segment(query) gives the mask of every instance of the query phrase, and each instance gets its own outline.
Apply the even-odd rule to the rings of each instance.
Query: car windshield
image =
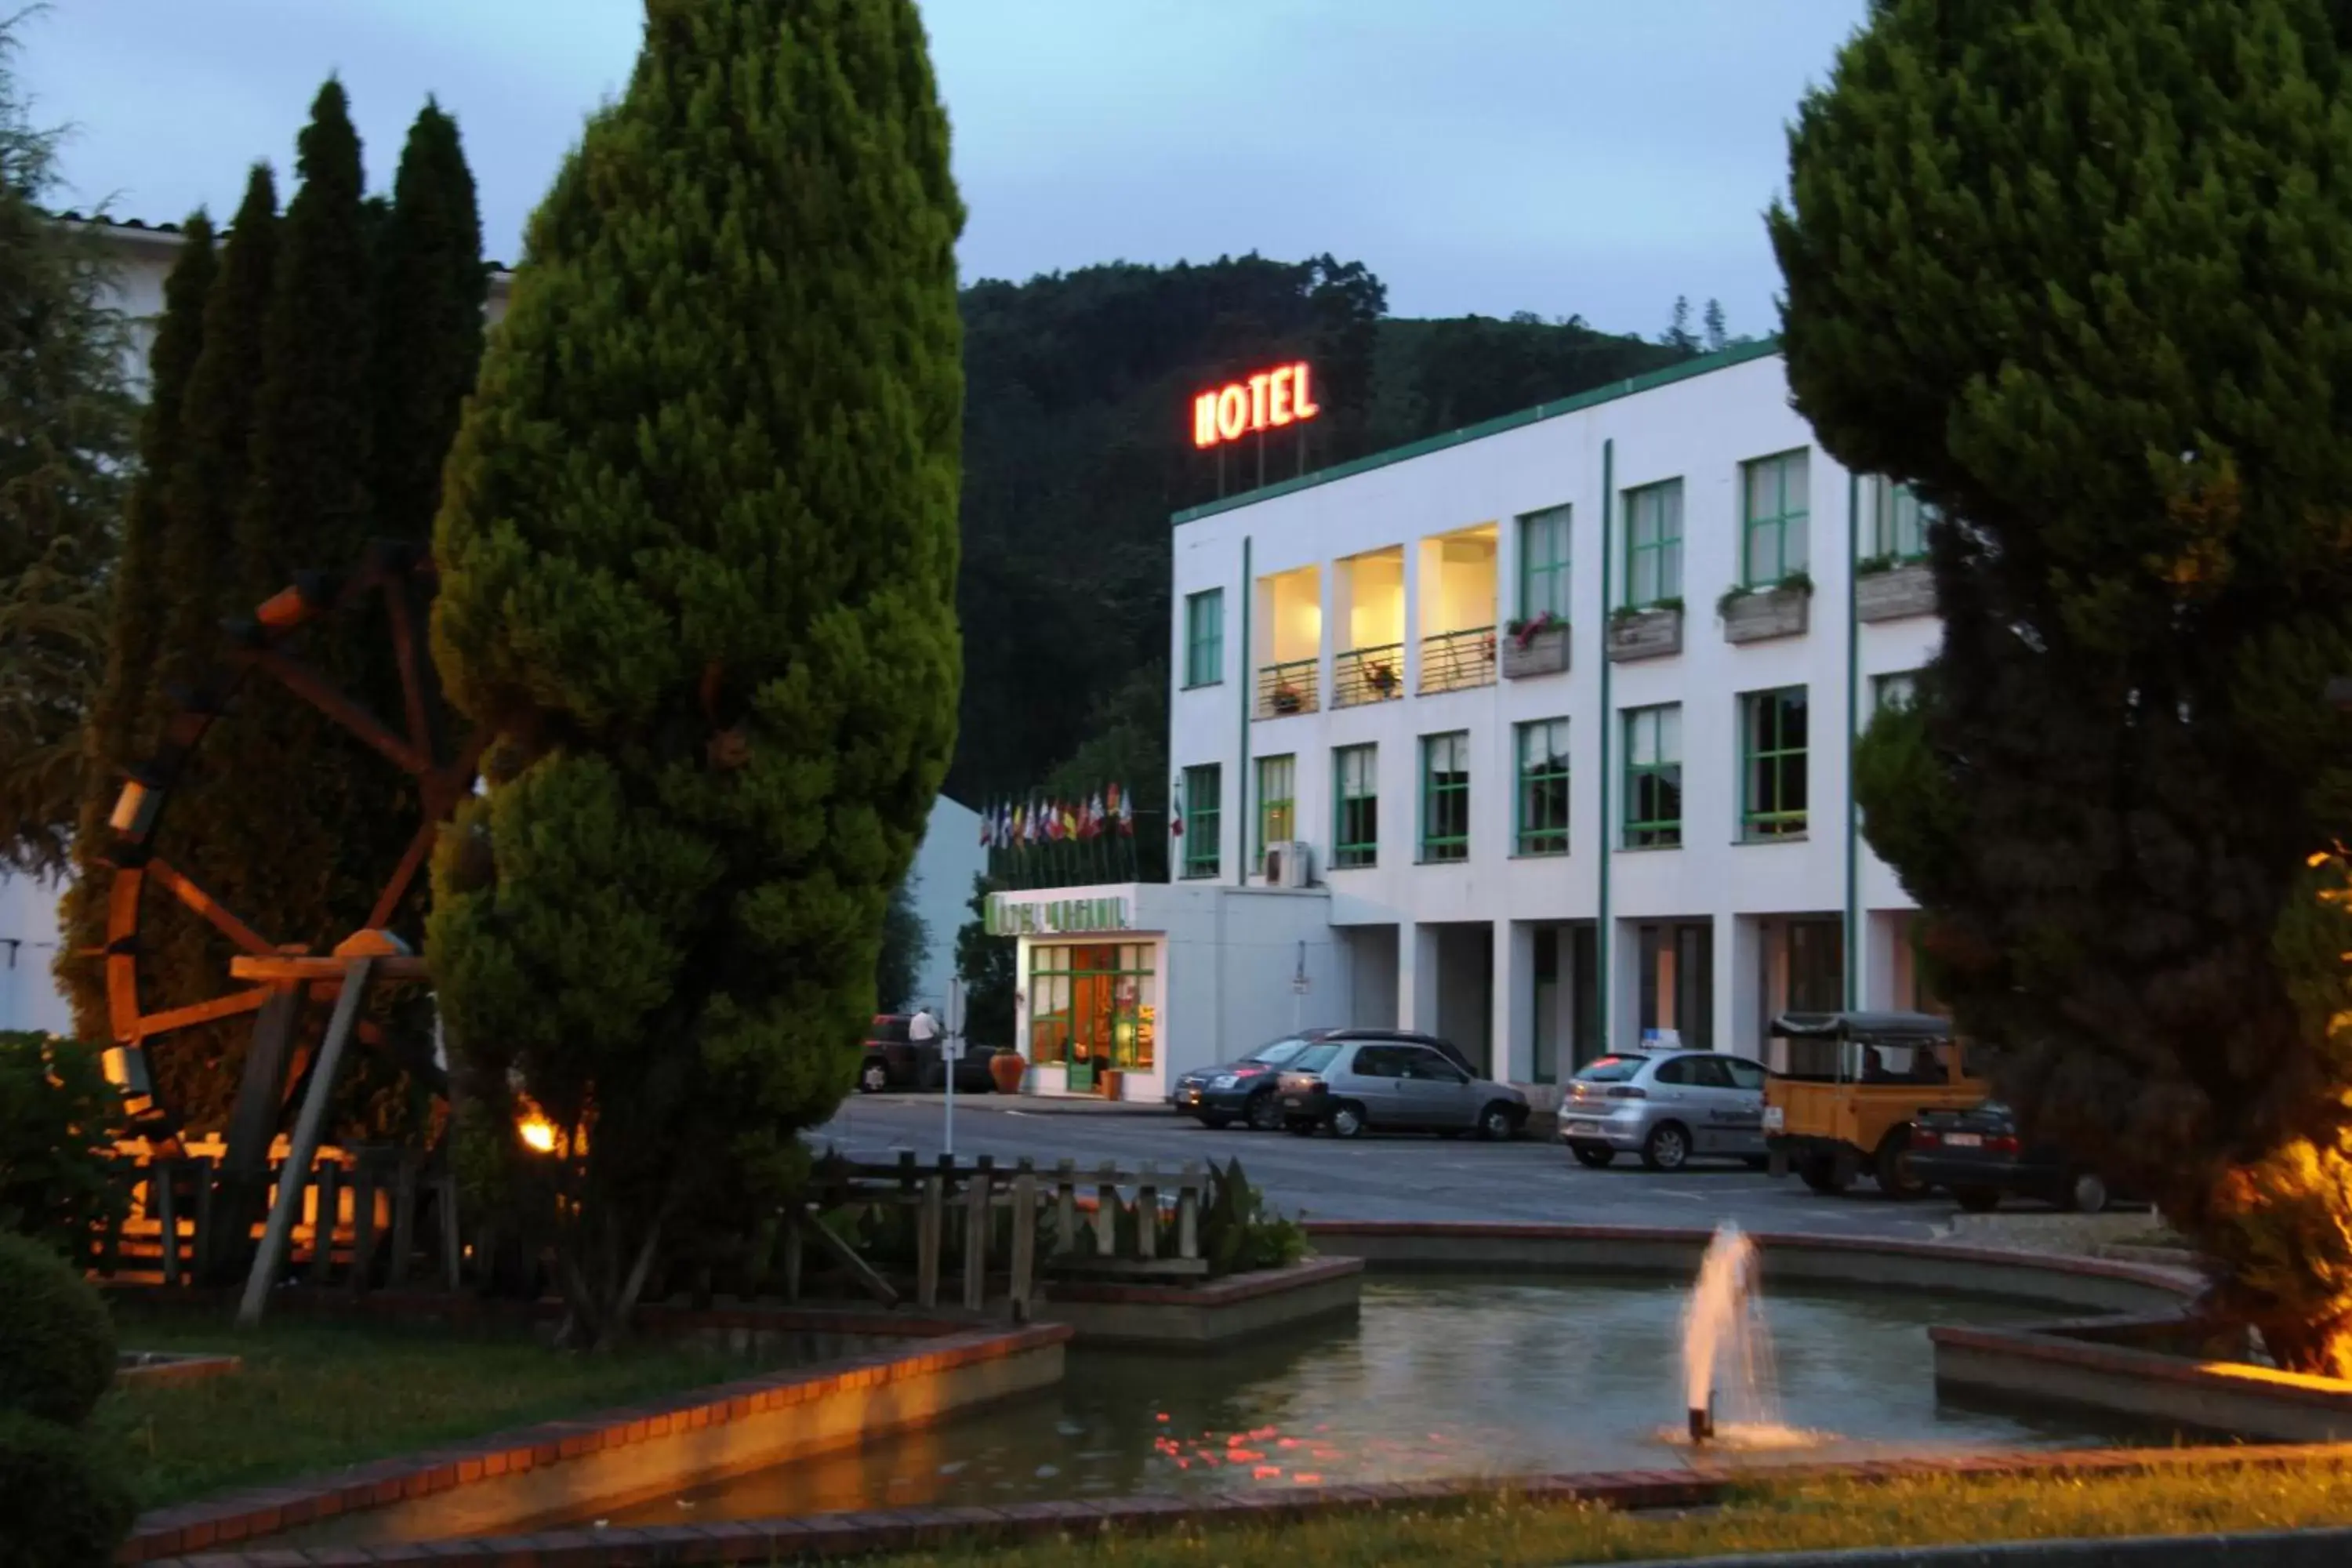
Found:
[[[1295,1038],[1287,1038],[1272,1043],[1256,1050],[1244,1060],[1276,1067],[1288,1064],[1308,1047],[1309,1042]]]
[[[1314,1044],[1306,1046],[1284,1065],[1291,1071],[1308,1072],[1318,1071],[1329,1064],[1338,1055],[1341,1047],[1336,1044]]]
[[[1644,1058],[1605,1056],[1587,1064],[1577,1070],[1574,1076],[1577,1079],[1594,1082],[1618,1082],[1631,1079],[1638,1074],[1644,1063]]]

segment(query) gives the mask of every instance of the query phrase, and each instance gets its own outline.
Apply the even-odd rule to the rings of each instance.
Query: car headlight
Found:
[[[1227,1089],[1234,1087],[1238,1080],[1237,1075],[1230,1074],[1216,1075],[1211,1081],[1210,1087],[1218,1089]]]

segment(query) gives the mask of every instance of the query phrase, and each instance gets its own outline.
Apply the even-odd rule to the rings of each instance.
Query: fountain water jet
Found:
[[[1777,1426],[1777,1392],[1769,1335],[1754,1287],[1757,1255],[1755,1245],[1732,1223],[1719,1225],[1707,1248],[1684,1318],[1683,1357],[1689,1438],[1695,1445],[1717,1439],[1717,1395],[1727,1383],[1734,1394],[1733,1415],[1755,1428]]]

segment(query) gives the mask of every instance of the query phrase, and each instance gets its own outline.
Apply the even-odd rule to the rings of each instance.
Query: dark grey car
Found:
[[[1286,1063],[1278,1088],[1286,1129],[1302,1135],[1326,1127],[1338,1138],[1353,1138],[1369,1128],[1433,1131],[1450,1136],[1474,1132],[1496,1140],[1516,1136],[1525,1125],[1529,1109],[1525,1093],[1508,1085],[1475,1078],[1437,1050],[1414,1041],[1392,1039],[1343,1039],[1318,1042]]]

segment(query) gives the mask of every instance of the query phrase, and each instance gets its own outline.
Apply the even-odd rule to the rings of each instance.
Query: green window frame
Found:
[[[1682,841],[1681,704],[1672,703],[1622,710],[1624,774],[1622,800],[1624,847],[1632,848],[1680,847]]]
[[[1468,731],[1459,731],[1424,736],[1422,740],[1422,789],[1420,859],[1424,863],[1463,862],[1468,858],[1470,821],[1470,743]]]
[[[1181,876],[1186,879],[1215,878],[1221,873],[1221,764],[1188,766],[1183,773]]]
[[[1759,842],[1802,836],[1807,832],[1809,704],[1807,688],[1801,686],[1746,693],[1741,696],[1741,841]]]
[[[1642,608],[1683,596],[1682,568],[1683,480],[1679,478],[1624,490],[1625,571],[1622,603],[1628,608]]]
[[[1256,763],[1256,841],[1255,857],[1257,868],[1264,870],[1267,845],[1297,839],[1296,787],[1296,759],[1294,753],[1259,758]]]
[[[1185,686],[1189,688],[1222,684],[1223,643],[1223,588],[1215,588],[1187,595],[1185,602],[1186,630]]]
[[[1749,589],[1770,588],[1791,575],[1807,571],[1809,563],[1809,449],[1802,448],[1742,464],[1742,585]]]
[[[1869,557],[1893,565],[1924,560],[1927,555],[1926,531],[1934,513],[1906,486],[1882,477],[1874,479]]]
[[[1364,743],[1333,750],[1334,814],[1332,866],[1336,868],[1362,868],[1376,866],[1378,852],[1377,744]]]
[[[1570,851],[1570,771],[1568,718],[1525,721],[1516,726],[1515,752],[1517,772],[1515,847],[1519,856],[1563,855]]]
[[[1029,1058],[1035,1063],[1148,1071],[1155,1067],[1154,946],[1150,943],[1037,943],[1031,947],[1028,975]]]
[[[1890,708],[1908,709],[1916,699],[1916,671],[1900,671],[1872,677],[1873,713]]]
[[[1562,622],[1569,618],[1570,597],[1571,506],[1564,504],[1518,516],[1517,542],[1518,574],[1517,615],[1519,621],[1530,621],[1547,614]]]

